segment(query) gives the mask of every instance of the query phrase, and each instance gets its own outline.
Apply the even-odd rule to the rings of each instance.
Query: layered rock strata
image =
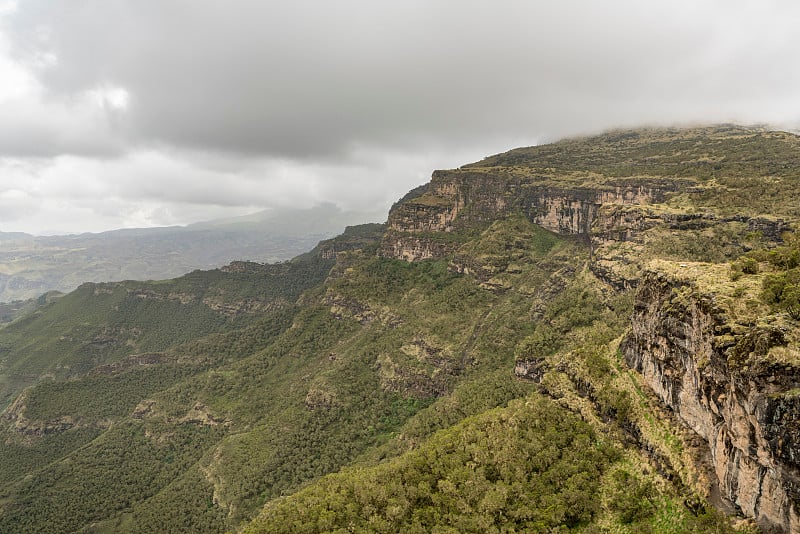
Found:
[[[678,190],[685,185],[681,180],[639,179],[605,183],[602,187],[571,186],[555,183],[545,177],[505,174],[501,171],[454,170],[434,172],[427,191],[422,195],[398,204],[389,214],[388,231],[382,245],[382,254],[387,257],[401,258],[410,261],[442,257],[454,251],[458,244],[458,238],[446,236],[467,228],[481,227],[511,212],[523,212],[532,222],[559,234],[588,236],[601,206],[608,204],[629,205],[641,205],[664,201],[667,195]]]

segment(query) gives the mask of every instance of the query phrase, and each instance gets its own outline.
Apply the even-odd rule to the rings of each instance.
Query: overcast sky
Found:
[[[507,149],[615,127],[696,122],[770,123],[787,129],[800,125],[800,3],[793,0],[712,1],[570,0],[535,1],[405,0],[270,1],[256,0],[0,0],[0,231],[53,232],[97,231],[122,227],[181,224],[280,206],[309,206],[330,200],[345,209],[367,211],[382,221],[389,205],[411,188],[427,181],[433,169],[455,167]]]

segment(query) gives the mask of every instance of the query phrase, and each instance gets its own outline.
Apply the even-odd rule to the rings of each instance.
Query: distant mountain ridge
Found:
[[[173,278],[197,269],[212,269],[236,260],[267,262],[285,261],[314,247],[318,241],[339,234],[347,225],[365,222],[369,214],[345,211],[330,203],[306,209],[279,209],[267,210],[245,216],[201,222],[185,226],[126,229],[97,233],[56,236],[38,236],[17,232],[0,232],[0,303],[34,298],[49,291],[69,292],[85,282],[162,279]]]

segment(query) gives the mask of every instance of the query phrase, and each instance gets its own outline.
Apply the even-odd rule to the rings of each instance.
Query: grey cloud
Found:
[[[664,123],[733,121],[796,124],[800,121],[800,71],[792,68],[800,51],[800,36],[795,27],[800,5],[786,0],[677,0],[673,2],[566,0],[557,2],[533,1],[414,0],[379,2],[365,0],[269,2],[238,0],[190,3],[183,0],[24,0],[13,14],[0,17],[0,57],[9,49],[36,83],[14,101],[0,97],[0,157],[23,159],[31,170],[15,172],[14,188],[42,201],[39,217],[58,228],[57,213],[73,218],[98,216],[96,225],[120,225],[198,217],[285,205],[307,206],[328,200],[351,209],[386,207],[410,188],[425,181],[433,168],[456,166],[513,147],[614,127]],[[130,98],[118,109],[95,93],[102,88],[124,88]],[[0,194],[11,188],[0,181]]]
[[[35,214],[38,207],[35,199],[25,192],[17,190],[11,190],[0,193],[0,223],[4,223],[8,221],[13,221],[27,215]]]
[[[111,117],[101,109],[81,101],[55,101],[43,102],[33,98],[18,98],[0,103],[0,153],[7,156],[20,157],[49,157],[60,154],[81,154],[100,158],[115,157],[124,152],[124,137],[115,134]]]
[[[552,136],[633,121],[703,120],[741,113],[745,119],[774,112],[769,102],[751,102],[750,109],[739,110],[741,98],[780,90],[787,81],[797,90],[797,75],[779,72],[778,63],[789,65],[799,41],[780,21],[780,10],[752,12],[736,2],[675,2],[660,4],[631,1],[499,2],[427,1],[383,3],[365,1],[276,3],[239,0],[188,5],[178,0],[151,2],[86,0],[77,4],[28,0],[12,23],[20,55],[54,51],[59,63],[41,71],[42,80],[53,94],[79,92],[105,82],[127,87],[133,97],[124,127],[141,145],[158,141],[169,145],[294,158],[344,158],[355,143],[418,148],[425,143],[476,143],[488,136],[529,134]],[[742,33],[731,37],[723,25],[736,20]],[[773,33],[771,45],[760,51],[759,38]],[[695,116],[703,104],[715,107],[703,117]],[[748,10],[749,20],[739,21],[737,10]]]

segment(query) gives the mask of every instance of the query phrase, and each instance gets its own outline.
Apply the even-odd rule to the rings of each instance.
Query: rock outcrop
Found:
[[[800,369],[790,363],[781,363],[769,354],[771,348],[785,344],[784,332],[777,327],[729,325],[723,312],[710,296],[703,295],[684,283],[674,281],[661,274],[647,273],[638,288],[631,331],[621,346],[624,357],[630,367],[640,372],[656,394],[685,423],[708,442],[721,491],[744,515],[754,518],[765,531],[800,532],[800,379]]]
[[[382,245],[382,255],[412,261],[443,257],[456,250],[459,240],[452,235],[466,229],[485,226],[497,219],[514,212],[524,213],[529,220],[549,230],[560,234],[588,236],[602,205],[644,205],[664,201],[667,195],[677,191],[687,185],[683,180],[645,178],[608,181],[601,186],[571,185],[562,181],[494,169],[435,171],[427,191],[421,195],[398,204],[389,214],[388,229]]]

